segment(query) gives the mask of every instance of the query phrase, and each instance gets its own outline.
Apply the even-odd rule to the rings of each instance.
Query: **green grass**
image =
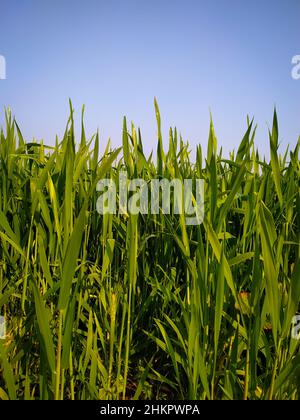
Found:
[[[171,128],[168,149],[163,148],[159,108],[155,102],[158,127],[157,157],[145,156],[140,132],[132,125],[129,132],[125,118],[121,149],[111,150],[110,143],[99,157],[99,134],[87,141],[83,123],[80,142],[76,148],[72,105],[64,137],[53,148],[37,143],[26,143],[10,111],[6,112],[6,127],[0,135],[0,314],[6,316],[8,333],[5,340],[0,340],[0,399],[243,399],[299,399],[300,367],[299,341],[291,339],[291,320],[299,308],[300,292],[300,189],[299,138],[295,150],[278,155],[278,126],[276,112],[270,134],[270,163],[261,157],[255,147],[255,126],[248,120],[240,147],[226,159],[218,149],[212,121],[210,128],[206,158],[198,145],[195,163],[191,162],[189,146]],[[120,170],[126,170],[129,178],[201,178],[205,179],[205,221],[200,226],[186,226],[184,217],[172,214],[168,215],[97,214],[97,181],[105,177],[117,180]]]

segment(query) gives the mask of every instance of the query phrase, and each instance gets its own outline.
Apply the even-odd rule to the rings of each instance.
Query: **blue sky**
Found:
[[[0,80],[0,107],[10,106],[27,140],[43,138],[48,145],[54,142],[55,134],[62,135],[68,115],[68,98],[71,97],[79,120],[82,104],[86,104],[86,124],[88,135],[99,129],[103,144],[110,136],[114,145],[120,144],[123,114],[140,126],[147,152],[156,146],[156,131],[153,98],[157,97],[160,107],[165,135],[169,126],[176,125],[184,139],[188,139],[193,150],[198,143],[207,144],[210,108],[213,115],[218,142],[226,152],[237,147],[245,130],[247,114],[254,117],[259,126],[256,143],[264,154],[268,151],[267,124],[272,122],[273,106],[277,106],[280,128],[280,140],[284,148],[289,142],[294,147],[300,133],[300,80],[292,80],[291,73],[293,56],[300,53],[300,0],[254,0],[250,2],[239,0],[138,0],[88,0],[84,1],[70,0],[0,0],[0,54],[5,55],[7,66],[7,80]],[[2,112],[0,122],[4,121]]]

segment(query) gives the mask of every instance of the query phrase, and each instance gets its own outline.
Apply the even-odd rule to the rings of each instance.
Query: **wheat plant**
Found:
[[[0,399],[258,399],[300,399],[300,367],[299,340],[291,335],[292,321],[299,308],[300,290],[300,190],[299,138],[294,151],[287,151],[282,157],[278,152],[278,127],[276,111],[269,134],[270,162],[260,156],[255,146],[255,127],[253,121],[247,120],[244,136],[237,151],[226,158],[218,148],[212,121],[205,157],[199,144],[194,163],[190,158],[190,149],[174,129],[170,129],[168,142],[162,139],[160,113],[155,101],[158,132],[156,156],[145,156],[140,131],[132,124],[129,130],[124,118],[122,147],[113,151],[108,143],[103,154],[99,155],[100,141],[98,133],[90,139],[86,138],[82,114],[82,127],[80,141],[75,140],[73,107],[70,103],[70,115],[62,141],[49,148],[42,143],[25,142],[20,129],[10,111],[6,111],[6,124],[0,135],[0,313],[6,319],[6,336],[0,339]],[[129,178],[141,178],[148,182],[153,178],[205,179],[205,218],[201,225],[187,226],[184,218],[174,214],[97,214],[97,182],[105,177],[117,181],[120,171],[126,171]]]

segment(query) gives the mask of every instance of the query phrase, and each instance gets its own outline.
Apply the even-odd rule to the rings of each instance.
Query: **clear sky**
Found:
[[[86,104],[86,123],[88,135],[99,128],[103,143],[110,136],[114,145],[120,144],[123,114],[140,126],[147,151],[156,147],[156,131],[153,98],[157,97],[161,110],[164,133],[174,124],[193,148],[199,142],[206,146],[209,123],[209,108],[213,115],[218,142],[226,152],[237,147],[245,130],[247,114],[254,117],[259,126],[257,143],[263,154],[268,152],[267,124],[271,123],[274,104],[277,108],[280,127],[280,140],[283,147],[290,143],[294,147],[300,133],[300,81],[291,78],[292,57],[300,53],[300,0],[116,0],[0,0],[0,54],[5,56],[7,65],[7,80],[0,80],[0,107],[10,106],[27,140],[44,138],[46,143],[53,144],[56,132],[61,138],[68,115],[68,97],[72,98],[78,120],[82,104]],[[2,112],[0,122],[4,121]]]

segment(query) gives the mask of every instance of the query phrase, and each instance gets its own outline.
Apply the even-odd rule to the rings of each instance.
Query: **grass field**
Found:
[[[6,125],[0,136],[0,314],[6,317],[7,335],[0,342],[0,399],[300,399],[300,341],[291,337],[292,319],[299,309],[300,289],[300,172],[299,156],[300,138],[294,151],[287,151],[282,157],[278,153],[278,128],[276,112],[269,136],[271,161],[267,161],[255,150],[255,124],[248,119],[243,138],[237,151],[224,158],[219,150],[211,122],[206,157],[198,145],[195,162],[191,162],[189,146],[182,141],[175,129],[170,131],[168,148],[163,147],[159,111],[156,104],[158,129],[157,156],[144,156],[140,131],[124,123],[122,148],[113,151],[108,143],[105,153],[99,156],[99,135],[87,141],[83,124],[80,138],[76,142],[72,107],[63,140],[52,147],[34,143],[25,143],[20,130],[10,112],[6,112]],[[154,178],[205,179],[205,219],[201,225],[187,226],[184,217],[174,214],[167,215],[97,214],[97,182],[104,177],[117,180],[120,170],[126,170],[129,178],[142,178],[148,182]]]

